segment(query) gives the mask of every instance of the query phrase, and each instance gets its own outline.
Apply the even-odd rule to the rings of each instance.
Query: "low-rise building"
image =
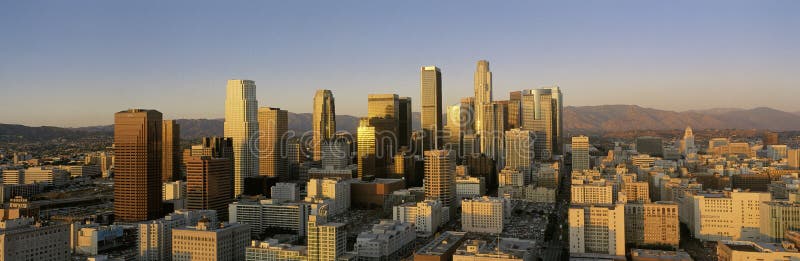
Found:
[[[463,231],[470,232],[483,233],[498,234],[502,233],[505,222],[508,217],[505,214],[505,199],[489,197],[484,196],[479,198],[469,199],[462,200],[461,204],[462,208],[461,222]]]
[[[197,226],[173,229],[172,234],[172,261],[179,261],[206,260],[218,260],[245,261],[245,255],[246,249],[250,244],[250,234],[248,224],[228,223],[216,224],[207,219],[203,219],[198,222]]]
[[[414,242],[416,238],[416,232],[413,224],[392,220],[381,220],[380,223],[374,225],[372,230],[363,232],[358,235],[354,248],[360,261],[370,261],[399,260],[408,256],[413,252]]]

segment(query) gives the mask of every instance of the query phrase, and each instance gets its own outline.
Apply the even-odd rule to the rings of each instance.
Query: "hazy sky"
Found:
[[[445,104],[456,103],[460,97],[472,96],[475,64],[478,59],[489,59],[494,76],[495,99],[507,99],[509,91],[558,84],[564,91],[566,105],[631,104],[670,110],[767,106],[789,111],[800,110],[800,1],[427,1],[25,1],[1,1],[0,13],[0,122],[31,125],[78,126],[110,124],[116,111],[134,107],[159,109],[166,118],[223,118],[226,79],[239,78],[256,80],[259,106],[281,107],[292,112],[311,112],[314,90],[321,88],[333,90],[338,114],[365,115],[367,93],[394,93],[412,97],[418,112],[420,65],[435,65],[442,68]]]

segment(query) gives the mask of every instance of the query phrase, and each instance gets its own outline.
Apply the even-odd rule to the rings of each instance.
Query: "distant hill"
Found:
[[[564,123],[566,129],[595,132],[634,130],[653,130],[682,129],[689,125],[695,129],[759,129],[784,130],[800,130],[800,115],[763,107],[751,109],[720,109],[679,112],[660,110],[631,105],[603,105],[599,106],[564,107]]]
[[[654,109],[631,105],[602,105],[598,106],[569,106],[564,108],[564,119],[565,129],[586,132],[605,132],[639,130],[661,130],[682,129],[688,126],[698,130],[703,129],[767,129],[779,131],[800,130],[800,112],[792,113],[764,107],[749,109],[728,108],[679,112]],[[113,135],[113,125],[72,128],[46,127],[31,127],[20,125],[0,124],[0,140],[45,140],[49,139],[79,137],[83,135]],[[178,119],[181,129],[181,135],[185,140],[206,136],[222,136],[224,119]],[[311,113],[288,113],[289,129],[301,133],[311,129]],[[337,129],[355,133],[359,123],[359,117],[347,115],[337,115]],[[419,128],[420,114],[416,111],[413,115],[413,124],[415,129]]]

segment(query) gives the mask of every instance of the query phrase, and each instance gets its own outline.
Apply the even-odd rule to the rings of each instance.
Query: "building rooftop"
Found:
[[[463,239],[467,232],[462,232],[446,231],[439,236],[435,239],[422,247],[416,252],[417,254],[432,255],[442,255],[452,248],[456,247],[456,245]]]

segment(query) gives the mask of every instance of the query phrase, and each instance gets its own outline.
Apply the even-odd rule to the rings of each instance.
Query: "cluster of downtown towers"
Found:
[[[243,193],[246,178],[260,175],[287,180],[294,179],[289,161],[306,162],[317,165],[332,155],[358,160],[357,178],[387,177],[398,156],[424,159],[428,171],[428,159],[454,167],[464,156],[483,157],[493,161],[496,168],[532,168],[535,161],[545,161],[563,152],[563,128],[562,119],[563,95],[558,86],[511,92],[508,100],[493,100],[492,74],[487,60],[477,61],[474,79],[474,97],[462,98],[459,103],[446,108],[446,116],[442,115],[442,71],[436,66],[421,66],[420,76],[421,100],[421,130],[412,130],[412,102],[410,97],[400,97],[396,94],[368,94],[368,116],[361,118],[356,136],[336,130],[334,96],[331,90],[318,90],[313,97],[312,133],[297,135],[288,131],[288,112],[277,108],[257,106],[255,81],[249,80],[228,80],[225,107],[224,137],[205,138],[200,152],[193,150],[188,155],[180,153],[180,128],[173,120],[162,120],[162,114],[155,110],[131,109],[115,113],[114,151],[115,157],[115,216],[118,221],[133,222],[155,219],[162,217],[161,183],[185,176],[188,181],[188,189],[187,207],[213,209],[212,204],[224,208],[237,196]],[[427,184],[430,175],[454,175],[451,170],[446,173],[422,173]],[[325,153],[334,147],[337,153]],[[436,161],[430,157],[444,158]]]

